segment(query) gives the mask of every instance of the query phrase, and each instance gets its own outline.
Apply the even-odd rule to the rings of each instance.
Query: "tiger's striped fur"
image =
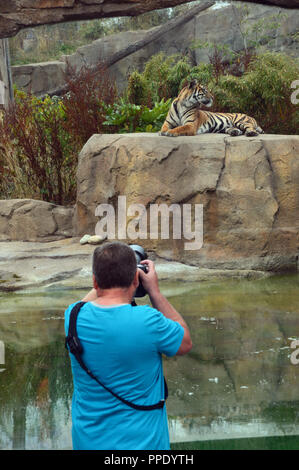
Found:
[[[242,113],[223,113],[211,112],[199,109],[203,106],[211,107],[213,103],[213,97],[209,91],[203,86],[192,80],[190,84],[182,89],[178,96],[172,103],[165,121],[161,129],[160,135],[167,136],[191,136],[203,133],[225,133],[231,136],[235,136],[244,134],[250,138],[264,132],[258,125],[255,119]]]

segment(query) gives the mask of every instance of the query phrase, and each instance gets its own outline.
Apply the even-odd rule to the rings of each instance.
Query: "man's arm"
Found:
[[[142,264],[146,264],[148,268],[148,272],[146,274],[141,270],[139,270],[139,274],[141,278],[144,287],[148,293],[152,304],[154,308],[160,311],[165,317],[177,322],[184,328],[184,336],[180,347],[176,354],[181,355],[187,354],[192,348],[192,342],[189,329],[186,323],[183,318],[174,308],[170,303],[164,296],[160,291],[158,283],[158,279],[153,262],[149,260],[141,261]]]

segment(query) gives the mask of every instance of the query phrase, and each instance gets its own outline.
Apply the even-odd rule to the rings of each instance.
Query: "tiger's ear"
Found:
[[[196,79],[192,79],[189,83],[189,87],[190,89],[194,89],[195,88],[197,84],[197,80]]]

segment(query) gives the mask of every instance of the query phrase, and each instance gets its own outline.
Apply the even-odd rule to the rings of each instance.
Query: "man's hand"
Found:
[[[156,272],[155,267],[153,262],[149,260],[143,260],[140,264],[146,265],[148,269],[148,273],[144,273],[140,268],[139,271],[139,275],[143,285],[149,296],[153,307],[160,311],[165,317],[178,322],[184,329],[184,336],[180,347],[176,355],[183,355],[187,353],[191,350],[192,346],[192,342],[189,329],[186,323],[183,318],[174,308],[168,301],[160,291],[158,283],[158,277]]]
[[[147,266],[147,273],[138,268],[139,276],[143,286],[147,292],[150,297],[160,292],[158,282],[158,278],[153,261],[149,260],[143,260],[140,264]]]

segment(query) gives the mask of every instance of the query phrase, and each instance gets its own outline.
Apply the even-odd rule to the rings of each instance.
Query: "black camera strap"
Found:
[[[137,405],[121,397],[114,392],[109,388],[102,383],[88,368],[83,361],[81,356],[83,352],[83,348],[80,342],[78,337],[76,324],[78,315],[81,308],[86,302],[81,301],[76,304],[73,308],[70,314],[69,324],[68,335],[65,340],[65,346],[75,357],[82,369],[93,379],[101,386],[110,393],[116,398],[128,406],[134,409],[139,410],[147,411],[164,408],[163,407],[168,396],[168,392],[167,383],[164,377],[164,386],[165,394],[164,399],[161,399],[158,403],[151,405]]]

